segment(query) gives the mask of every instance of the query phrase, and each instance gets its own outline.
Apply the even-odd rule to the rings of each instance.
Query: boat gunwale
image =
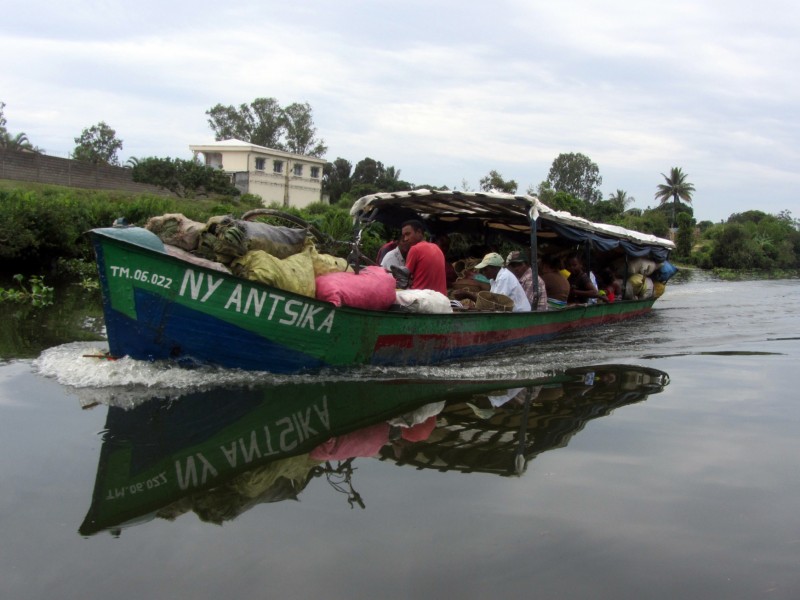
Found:
[[[507,320],[527,322],[535,315],[541,318],[546,316],[567,315],[576,311],[593,311],[606,305],[600,304],[574,304],[556,310],[540,311],[500,311],[468,309],[454,311],[450,313],[425,313],[393,310],[365,309],[343,305],[338,306],[331,302],[299,294],[270,285],[260,281],[242,278],[231,273],[194,263],[168,253],[165,249],[158,250],[121,235],[112,235],[108,233],[135,229],[147,231],[146,229],[132,226],[122,228],[99,228],[90,230],[91,234],[96,235],[108,241],[126,246],[133,246],[146,253],[152,253],[169,262],[194,269],[200,269],[215,276],[221,276],[234,281],[241,281],[266,290],[276,290],[283,294],[287,294],[300,301],[316,303],[335,310],[339,313],[349,314],[355,317],[382,318],[412,318],[416,320],[436,320],[457,318],[467,320]],[[640,300],[632,299],[622,299],[615,301],[614,305],[652,304],[653,298]],[[566,318],[557,321],[574,319]]]

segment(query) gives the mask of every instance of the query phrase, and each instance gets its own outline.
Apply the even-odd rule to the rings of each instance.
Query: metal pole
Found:
[[[537,229],[538,219],[530,220],[530,238],[531,242],[530,259],[530,263],[532,274],[534,293],[535,298],[539,298],[540,294],[539,286],[538,265],[538,256]],[[536,307],[531,307],[531,310],[536,310]]]

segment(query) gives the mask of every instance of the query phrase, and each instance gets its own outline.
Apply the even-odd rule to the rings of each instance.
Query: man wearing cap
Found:
[[[502,294],[511,298],[514,303],[513,312],[523,312],[531,310],[531,305],[522,287],[514,274],[504,267],[504,261],[501,255],[497,253],[488,253],[474,268],[481,271],[490,281],[490,292],[498,294]],[[477,293],[466,290],[459,290],[453,294],[459,299],[468,297],[476,301]]]
[[[526,253],[519,251],[514,251],[508,254],[506,261],[507,269],[513,273],[517,278],[524,291],[532,307],[537,311],[546,311],[548,307],[547,300],[547,295],[544,281],[538,275],[538,290],[534,289],[532,271]]]

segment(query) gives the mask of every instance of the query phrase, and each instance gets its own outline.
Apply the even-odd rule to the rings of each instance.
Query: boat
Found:
[[[366,310],[325,302],[188,262],[170,252],[158,236],[140,227],[107,227],[90,231],[98,266],[110,356],[146,360],[174,360],[187,365],[205,364],[284,374],[367,365],[396,366],[430,365],[481,356],[509,348],[536,343],[572,330],[612,323],[649,313],[656,297],[571,306],[562,310],[522,312],[458,311],[448,314],[425,314],[388,310]],[[503,238],[529,246],[532,259],[555,248],[579,248],[621,258],[642,257],[664,264],[674,246],[672,241],[610,225],[594,223],[548,207],[534,196],[471,192],[416,190],[407,192],[371,194],[356,201],[351,210],[355,233],[350,259],[357,269],[361,263],[359,240],[364,230],[376,222],[392,227],[411,217],[423,220],[433,234],[458,232]]]
[[[415,468],[490,474],[505,477],[523,476],[528,463],[543,452],[562,447],[591,420],[609,415],[616,409],[642,401],[663,390],[670,380],[664,371],[632,365],[601,365],[570,368],[550,375],[524,380],[463,381],[445,380],[366,380],[310,381],[194,391],[175,399],[143,395],[135,401],[110,395],[90,507],[78,531],[87,537],[106,530],[118,535],[121,530],[155,519],[173,519],[192,511],[203,521],[221,524],[258,505],[294,499],[315,479],[323,479],[345,495],[351,508],[366,505],[352,479],[354,460],[370,458]]]

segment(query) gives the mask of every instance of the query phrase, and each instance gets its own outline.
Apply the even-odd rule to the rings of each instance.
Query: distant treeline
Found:
[[[86,232],[92,228],[108,226],[121,217],[131,224],[144,225],[150,217],[170,213],[181,213],[192,220],[205,222],[212,216],[228,214],[238,217],[250,209],[262,207],[259,198],[250,195],[192,199],[88,190],[12,182],[0,182],[0,269],[4,274],[27,273],[49,274],[60,259],[92,260],[93,255]],[[689,211],[679,213],[674,260],[706,269],[716,268],[751,270],[800,270],[800,232],[797,221],[787,212],[772,216],[757,210],[734,214],[725,222],[716,224],[706,221],[696,224]],[[333,206],[320,203],[301,209],[282,209],[302,218],[337,240],[347,241],[351,238],[352,224],[348,207],[340,203]],[[667,228],[663,206],[636,214],[628,210],[622,219],[618,214],[606,221],[664,237]],[[373,258],[388,233],[377,227],[362,237],[362,252]]]
[[[800,229],[797,222],[787,210],[777,215],[772,215],[756,210],[731,215],[726,222],[714,224],[706,220],[696,225],[687,215],[680,215],[678,219],[679,228],[676,241],[678,248],[675,257],[704,269],[763,270],[800,270]]]

